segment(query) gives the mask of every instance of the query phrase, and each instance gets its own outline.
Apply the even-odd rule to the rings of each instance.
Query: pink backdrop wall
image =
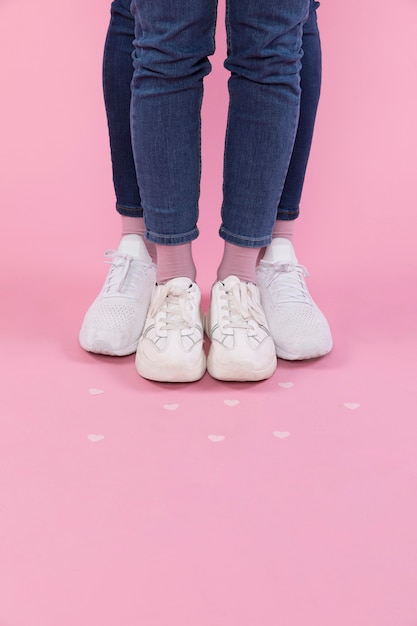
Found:
[[[120,223],[115,212],[101,83],[101,57],[109,10],[108,0],[0,0],[0,194],[2,211],[0,297],[0,626],[362,626],[417,626],[416,393],[415,365],[417,284],[415,185],[417,66],[417,4],[415,0],[324,0],[319,11],[324,57],[323,91],[297,235],[299,259],[309,267],[314,293],[330,318],[335,338],[335,352],[317,363],[279,363],[275,377],[259,385],[222,384],[207,377],[195,385],[158,385],[138,378],[131,357],[115,360],[85,354],[76,343],[80,320],[103,278],[102,252],[118,243]],[[222,68],[224,49],[220,16],[218,50],[206,88],[200,238],[194,247],[205,300],[222,250],[218,230],[227,77]],[[209,434],[223,435],[223,441],[211,442]],[[87,434],[100,434],[102,439],[92,442]]]

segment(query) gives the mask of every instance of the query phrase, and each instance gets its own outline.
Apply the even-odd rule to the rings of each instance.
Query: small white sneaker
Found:
[[[190,382],[198,380],[204,375],[206,368],[206,360],[203,348],[204,333],[203,328],[203,320],[200,305],[201,295],[198,286],[188,278],[180,277],[168,281],[164,284],[155,286],[144,329],[139,341],[136,357],[136,368],[138,373],[145,378],[161,382]]]
[[[305,267],[299,265],[291,242],[284,238],[275,238],[267,248],[265,255],[257,269],[257,283],[260,289],[261,299],[275,345],[277,357],[289,360],[301,360],[319,357],[329,353],[333,346],[332,335],[327,321],[323,314],[312,299],[305,282],[305,277],[308,273]]]
[[[234,275],[228,277],[223,281],[218,281],[212,288],[210,309],[206,319],[206,333],[212,341],[207,361],[207,368],[210,375],[214,378],[225,381],[256,381],[266,379],[272,376],[276,368],[277,363],[274,346],[260,302],[259,290],[256,285],[241,281]]]
[[[156,275],[156,267],[152,262],[142,238],[134,233],[122,237],[117,251],[109,249],[104,255],[110,259],[111,266],[101,291],[88,310],[83,321],[79,336],[80,345],[87,351],[106,355],[121,356],[132,354],[136,351],[138,341],[142,331],[148,308]]]

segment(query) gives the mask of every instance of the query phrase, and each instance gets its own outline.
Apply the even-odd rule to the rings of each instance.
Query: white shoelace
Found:
[[[221,296],[221,299],[226,301],[221,310],[225,312],[222,319],[226,321],[225,328],[241,328],[246,329],[255,322],[260,325],[264,325],[264,314],[258,299],[256,286],[251,283],[238,282],[231,288],[224,287],[224,292]]]
[[[195,308],[195,304],[189,289],[167,283],[169,284],[161,285],[156,296],[152,302],[149,313],[150,317],[155,317],[159,311],[165,315],[165,321],[162,326],[162,330],[181,330],[194,328],[195,324],[195,320],[193,314]]]
[[[105,252],[105,256],[111,260],[105,262],[111,265],[111,269],[108,276],[105,290],[108,295],[114,295],[124,291],[132,291],[132,295],[135,295],[136,289],[136,280],[128,280],[129,277],[134,278],[138,278],[138,269],[145,269],[145,265],[136,259],[129,255],[122,254],[115,250],[109,250]]]
[[[307,303],[311,304],[311,298],[306,285],[304,278],[309,276],[307,269],[302,265],[298,265],[287,263],[263,264],[261,261],[261,265],[266,277],[266,285],[279,299],[280,303],[288,302]]]

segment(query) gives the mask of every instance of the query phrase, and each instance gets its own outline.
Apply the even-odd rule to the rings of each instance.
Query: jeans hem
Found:
[[[157,244],[162,245],[179,245],[189,243],[197,238],[199,234],[199,230],[195,227],[193,230],[186,233],[178,234],[168,234],[166,235],[158,234],[148,230],[146,230],[145,236],[147,241]]]
[[[219,230],[219,234],[221,238],[227,242],[241,247],[252,248],[261,248],[266,246],[270,244],[272,240],[272,233],[267,236],[257,238],[238,235],[231,233],[221,226]]]
[[[298,208],[296,209],[287,209],[279,208],[277,214],[277,220],[290,221],[294,220],[298,218],[300,212]]]
[[[131,206],[121,205],[120,203],[116,202],[116,211],[121,215],[131,217],[138,217],[142,218],[143,216],[143,208],[135,206]]]

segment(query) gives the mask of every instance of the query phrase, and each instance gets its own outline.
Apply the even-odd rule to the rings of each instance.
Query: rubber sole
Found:
[[[181,364],[177,362],[168,364],[156,363],[149,360],[141,351],[139,345],[135,360],[136,370],[139,375],[146,379],[158,382],[175,382],[179,383],[190,382],[194,382],[201,379],[204,375],[206,371],[206,359],[203,349],[197,362]]]
[[[283,350],[276,345],[275,345],[277,357],[283,359],[283,360],[296,361],[308,360],[322,357],[330,353],[333,347],[333,341],[329,346],[319,352],[309,353],[302,355],[302,356],[290,353]]]

